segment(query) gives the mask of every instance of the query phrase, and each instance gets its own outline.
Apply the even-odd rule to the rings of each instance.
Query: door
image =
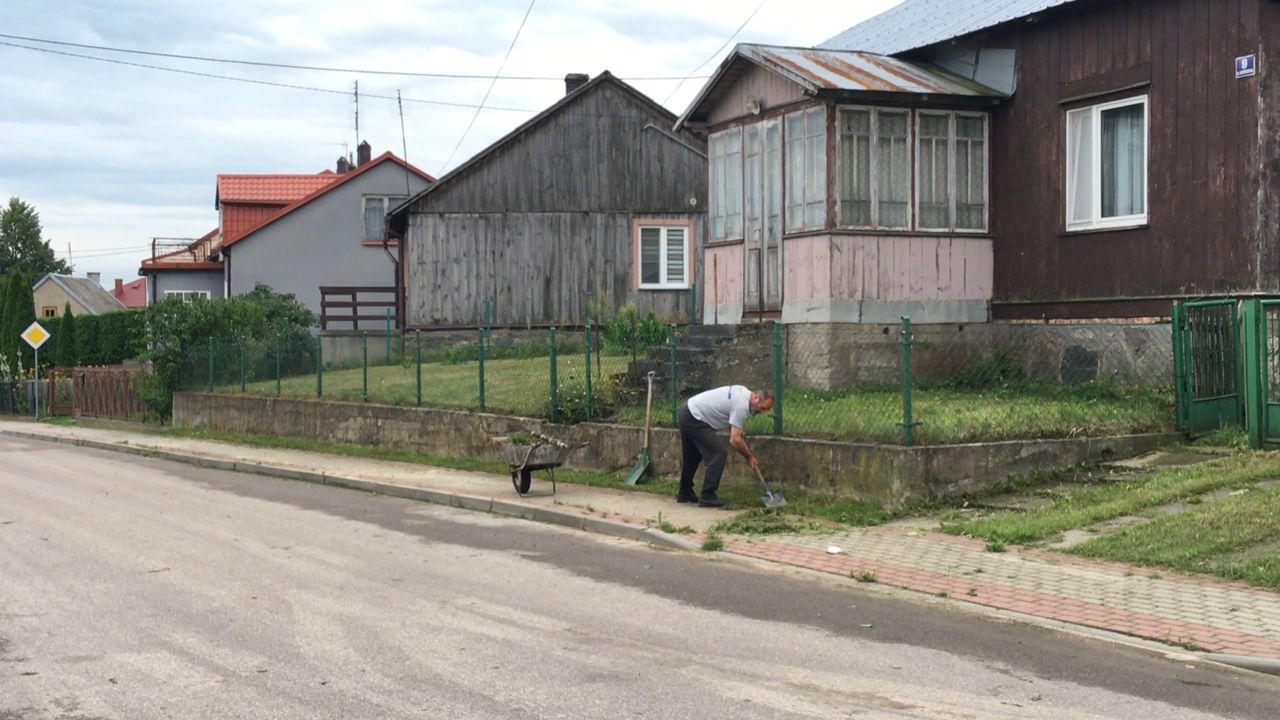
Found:
[[[1179,426],[1190,436],[1204,435],[1226,425],[1240,425],[1243,411],[1238,369],[1239,327],[1235,299],[1184,303],[1174,307],[1175,368]]]
[[[782,128],[780,118],[748,126],[744,130],[744,209],[745,219],[744,278],[744,310],[748,313],[780,311],[782,302]]]

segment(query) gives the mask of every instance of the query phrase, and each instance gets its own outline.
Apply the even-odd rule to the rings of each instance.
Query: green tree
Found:
[[[62,316],[53,332],[54,353],[53,357],[55,365],[60,368],[72,368],[78,365],[77,321],[73,315],[70,303],[67,302]]]
[[[15,269],[24,269],[30,276],[41,277],[47,273],[70,274],[71,268],[65,261],[57,259],[48,241],[43,239],[39,216],[34,207],[15,197],[11,197],[8,206],[0,211],[0,275],[11,275]]]
[[[32,348],[21,337],[21,333],[35,321],[34,296],[28,274],[19,269],[9,276],[6,290],[5,313],[5,325],[0,330],[3,330],[2,346],[7,357],[11,359],[20,358],[21,368],[32,368],[34,361]]]

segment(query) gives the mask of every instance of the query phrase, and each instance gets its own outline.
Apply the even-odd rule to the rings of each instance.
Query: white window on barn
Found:
[[[787,188],[786,209],[786,228],[789,233],[826,227],[826,107],[819,107],[786,116],[785,136],[786,151],[785,183]]]
[[[385,217],[388,212],[405,200],[407,196],[396,196],[367,196],[363,197],[364,239],[368,241],[375,241],[382,242],[385,238]]]
[[[1066,226],[1068,230],[1134,226],[1147,223],[1148,125],[1147,96],[1142,96],[1069,111],[1066,117]]]
[[[838,113],[839,225],[846,227],[905,229],[910,227],[910,185],[909,138],[910,124],[908,111],[857,108],[841,108]]]
[[[640,225],[638,229],[639,285],[640,289],[688,289],[691,272],[689,268],[689,227],[682,225]]]
[[[984,231],[987,227],[987,116],[978,113],[918,112],[916,175],[917,199],[917,227],[922,230],[953,231]]]
[[[741,129],[734,129],[714,134],[710,138],[709,178],[710,200],[709,216],[711,241],[738,239],[743,237],[743,141]]]

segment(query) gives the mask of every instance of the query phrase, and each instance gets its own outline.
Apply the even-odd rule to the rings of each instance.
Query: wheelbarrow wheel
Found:
[[[511,477],[513,485],[518,494],[523,495],[527,493],[531,487],[532,471],[526,468],[511,471]]]

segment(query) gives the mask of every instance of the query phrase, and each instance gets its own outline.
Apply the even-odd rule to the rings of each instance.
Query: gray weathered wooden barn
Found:
[[[632,87],[606,72],[588,81],[585,75],[566,76],[566,96],[395,209],[390,215],[391,232],[403,238],[406,329],[424,329],[476,325],[484,321],[485,301],[491,300],[495,326],[532,327],[586,322],[588,292],[595,302],[614,309],[628,304],[667,320],[688,320],[701,271],[701,247],[705,236],[707,167],[703,141],[691,133],[672,133],[675,116]]]

